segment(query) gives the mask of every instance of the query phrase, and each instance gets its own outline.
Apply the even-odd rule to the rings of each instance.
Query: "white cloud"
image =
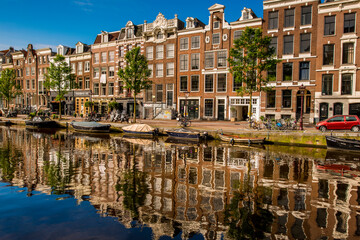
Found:
[[[82,10],[86,12],[91,12],[92,10],[92,8],[94,4],[93,5],[92,0],[77,0],[79,1],[74,1],[74,4],[78,5],[81,9]]]

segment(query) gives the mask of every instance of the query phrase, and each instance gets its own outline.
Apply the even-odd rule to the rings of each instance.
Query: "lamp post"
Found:
[[[185,92],[185,106],[184,113],[185,117],[188,117],[188,102],[189,92]]]
[[[303,130],[303,116],[304,100],[304,96],[306,88],[303,84],[299,87],[299,89],[301,96],[301,110],[299,124],[300,130]]]

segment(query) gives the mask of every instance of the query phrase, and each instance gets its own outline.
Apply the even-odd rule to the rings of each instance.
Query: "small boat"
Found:
[[[11,126],[13,124],[10,120],[4,121],[0,120],[0,126]]]
[[[202,133],[188,129],[184,128],[180,128],[172,130],[167,130],[166,132],[170,138],[175,138],[191,140],[199,140],[203,138],[208,134],[206,133]]]
[[[59,126],[56,121],[52,120],[48,117],[42,116],[36,116],[31,119],[32,120],[25,121],[25,123],[26,127],[35,128],[59,128]]]
[[[96,133],[106,133],[110,132],[110,129],[111,125],[109,124],[101,124],[97,122],[79,122],[73,121],[69,124],[75,129],[75,131],[85,132]]]
[[[122,129],[124,133],[129,135],[144,136],[153,136],[157,133],[157,129],[154,128],[146,124],[134,124],[127,126],[122,128]]]
[[[247,138],[245,137],[243,138],[232,135],[223,134],[219,134],[220,139],[225,142],[227,142],[231,144],[249,144],[247,145],[254,144],[264,144],[265,140],[265,138]]]
[[[326,138],[327,148],[332,149],[332,148],[341,150],[350,151],[360,151],[360,140],[350,139],[342,138],[331,136],[326,136]]]

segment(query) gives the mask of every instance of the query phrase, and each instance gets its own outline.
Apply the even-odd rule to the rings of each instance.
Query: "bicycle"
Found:
[[[190,127],[191,125],[191,121],[186,117],[180,116],[177,118],[178,122],[177,124],[182,127]]]

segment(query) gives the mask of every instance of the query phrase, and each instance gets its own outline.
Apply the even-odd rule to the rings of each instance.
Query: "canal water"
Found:
[[[85,135],[69,132],[42,133],[29,131],[21,127],[0,128],[0,239],[191,239],[360,239],[360,156],[318,149],[270,146],[249,148],[212,142],[197,144],[170,142],[163,138],[156,141],[124,138],[119,135]]]

